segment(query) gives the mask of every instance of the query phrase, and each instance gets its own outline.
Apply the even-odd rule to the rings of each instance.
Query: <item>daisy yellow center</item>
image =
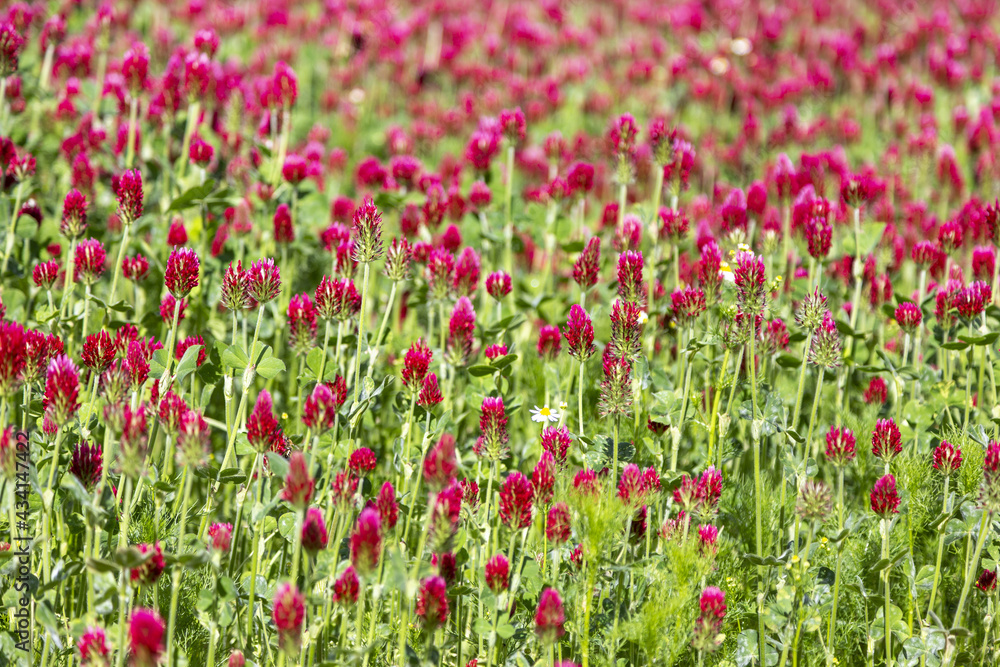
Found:
[[[539,414],[543,416],[550,416],[551,414],[551,410],[547,406],[540,409]]]

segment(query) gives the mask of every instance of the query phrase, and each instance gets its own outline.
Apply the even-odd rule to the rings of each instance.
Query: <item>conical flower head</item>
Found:
[[[646,296],[645,289],[645,283],[643,279],[643,257],[641,252],[637,250],[628,250],[619,255],[618,270],[618,296],[625,301],[641,304],[645,303]]]
[[[394,529],[398,521],[399,507],[396,497],[395,490],[391,482],[387,481],[383,483],[375,502],[375,507],[379,514],[382,526],[388,531]]]
[[[141,174],[137,169],[125,171],[121,176],[113,180],[113,188],[118,204],[118,215],[125,224],[129,224],[141,217],[143,210],[143,182]]]
[[[379,512],[374,508],[366,507],[359,516],[355,528],[350,537],[350,550],[352,564],[362,578],[375,570],[378,563],[382,540],[382,527]]]
[[[168,290],[175,298],[180,299],[188,295],[199,283],[199,274],[200,262],[196,252],[189,248],[177,248],[171,252],[167,262],[164,277],[164,283]]]
[[[105,633],[102,628],[92,626],[87,628],[77,643],[77,649],[80,654],[81,667],[107,667],[110,663],[111,653],[108,647]]]
[[[227,553],[230,549],[232,538],[233,526],[229,523],[217,523],[210,526],[208,532],[210,539],[211,537],[210,545],[213,550],[222,553]]]
[[[502,554],[497,554],[488,560],[485,567],[485,576],[487,587],[495,594],[508,589],[509,584],[509,577],[510,567],[508,559]]]
[[[293,507],[301,510],[308,506],[315,488],[315,482],[309,473],[304,455],[300,452],[293,452],[289,460],[289,471],[286,477],[282,497],[287,502]]]
[[[566,463],[570,445],[572,444],[572,437],[567,427],[563,426],[561,427],[546,427],[541,434],[541,447],[544,452],[551,453],[555,461],[561,469]]]
[[[181,415],[178,426],[177,439],[177,458],[182,466],[201,466],[207,463],[210,447],[210,431],[201,412],[197,410],[188,409]]]
[[[113,341],[107,331],[103,330],[97,333],[88,335],[84,342],[81,358],[83,364],[94,372],[103,373],[113,361],[115,354],[115,349]]]
[[[138,392],[148,378],[150,366],[146,351],[142,343],[136,340],[129,342],[122,366],[130,382],[130,387],[133,392]]]
[[[435,492],[447,486],[453,478],[458,464],[455,446],[455,437],[445,432],[424,459],[423,473],[425,482],[431,491]]]
[[[831,368],[838,367],[841,362],[841,338],[831,314],[828,310],[821,324],[815,333],[808,353],[810,362],[821,368]]]
[[[103,244],[96,239],[89,238],[83,240],[77,245],[74,257],[75,278],[86,284],[95,284],[105,272],[106,252]]]
[[[568,541],[571,535],[571,515],[569,507],[566,503],[560,502],[554,504],[549,511],[546,523],[546,536],[548,541],[556,545],[561,545]]]
[[[431,630],[446,623],[449,611],[447,592],[447,584],[441,576],[432,576],[423,580],[418,597],[416,607],[416,614],[423,619],[424,626]]]
[[[314,507],[310,507],[307,511],[303,521],[301,541],[302,546],[307,552],[312,553],[325,549],[328,543],[328,535],[322,511]]]
[[[242,268],[242,261],[237,261],[235,268],[231,261],[223,276],[220,294],[220,302],[226,308],[234,312],[238,312],[248,307],[251,299],[249,291],[249,273]]]
[[[160,544],[157,542],[152,545],[145,543],[137,545],[138,552],[144,555],[149,554],[146,560],[138,567],[130,570],[130,578],[133,584],[150,585],[155,583],[163,573],[165,566],[165,561]]]
[[[305,598],[293,583],[284,583],[278,586],[273,602],[273,609],[272,616],[278,632],[279,646],[289,652],[295,652],[299,644],[305,613]]]
[[[610,353],[627,359],[631,362],[637,358],[641,350],[642,318],[641,320],[642,311],[637,303],[619,299],[613,304],[610,316],[611,324],[611,339],[605,350],[606,355]]]
[[[404,364],[401,376],[403,384],[412,391],[417,390],[426,375],[433,357],[431,350],[424,339],[420,338],[413,343],[404,355]]]
[[[856,440],[852,430],[845,428],[831,427],[826,437],[826,449],[825,453],[828,460],[832,462],[835,466],[841,467],[846,465],[856,457]]]
[[[737,292],[737,301],[741,311],[753,315],[761,314],[765,304],[765,267],[762,259],[749,251],[739,251],[734,258],[735,269],[734,273]]]
[[[892,418],[878,420],[872,435],[872,454],[877,457],[882,459],[887,462],[899,454],[902,450],[901,432]]]
[[[317,326],[317,311],[310,297],[306,294],[299,294],[291,297],[287,311],[287,318],[290,329],[290,344],[297,354],[304,354],[311,350],[315,345]]]
[[[574,304],[571,308],[563,334],[566,340],[570,355],[582,362],[587,360],[595,351],[594,340],[595,334],[591,318],[580,304]]]
[[[632,405],[631,376],[631,363],[623,356],[619,356],[608,346],[605,350],[603,361],[604,379],[601,384],[600,398],[598,404],[599,414],[603,417],[614,415],[619,416],[625,416],[631,413]]]
[[[481,405],[480,424],[482,445],[477,449],[490,460],[497,461],[506,457],[508,440],[507,423],[504,402],[501,397],[485,397]]]
[[[78,443],[74,449],[70,466],[70,471],[88,491],[93,490],[100,481],[102,474],[102,446],[98,443],[91,444],[83,441]]]
[[[452,312],[449,324],[448,351],[449,357],[455,364],[464,364],[471,355],[474,342],[474,334],[476,318],[476,314],[468,297],[463,296],[459,298]]]
[[[517,530],[530,526],[531,520],[532,503],[534,495],[534,491],[527,477],[518,471],[514,471],[509,474],[500,490],[499,515],[502,522],[513,530]]]
[[[725,592],[715,587],[708,587],[702,593],[700,600],[700,606],[701,614],[695,623],[694,634],[692,645],[696,650],[711,653],[719,647],[724,639],[720,632],[727,608],[725,601]]]
[[[495,300],[499,302],[511,292],[512,288],[512,281],[510,275],[502,271],[498,271],[489,274],[486,279],[485,285],[488,294]]]
[[[946,441],[942,441],[935,449],[933,453],[933,467],[946,477],[958,470],[961,465],[962,459],[962,454],[960,448]]]
[[[904,302],[899,304],[895,310],[894,315],[895,319],[903,331],[909,334],[913,334],[921,324],[923,317],[921,309],[914,303],[908,302]]]
[[[319,383],[314,388],[305,403],[303,415],[303,423],[309,428],[321,433],[331,429],[335,423],[339,406],[333,391],[326,383]]]
[[[801,303],[795,315],[796,322],[808,332],[814,332],[822,325],[828,311],[827,304],[827,299],[817,288],[812,292],[807,294]]]
[[[336,604],[346,605],[356,603],[359,594],[360,584],[357,574],[353,566],[348,566],[341,576],[334,582],[332,600]]]
[[[556,469],[555,460],[552,454],[547,451],[543,451],[540,458],[533,471],[532,476],[533,498],[542,505],[548,505],[551,501],[554,494]]]
[[[69,357],[63,354],[56,357],[51,360],[47,369],[43,404],[45,417],[58,427],[62,427],[71,418],[75,415],[79,407],[79,377],[78,370]]]
[[[250,445],[260,452],[265,452],[276,435],[280,433],[280,428],[277,420],[273,413],[273,405],[271,395],[265,388],[258,395],[253,409],[247,421],[247,437]]]
[[[801,487],[796,508],[798,514],[804,521],[823,520],[830,511],[831,503],[831,496],[829,488],[823,482],[815,480],[809,480]]]
[[[352,318],[360,310],[361,302],[361,297],[352,281],[348,278],[333,280],[325,275],[315,291],[314,298],[318,314],[325,320],[337,319],[342,321]]]
[[[280,273],[272,258],[265,258],[253,262],[248,272],[248,290],[250,297],[259,304],[267,303],[277,297],[281,288]]]
[[[355,211],[353,220],[354,260],[360,263],[370,263],[382,257],[383,253],[382,230],[382,217],[371,197],[366,197],[360,206]]]
[[[870,495],[871,507],[874,513],[885,519],[893,514],[898,513],[898,507],[900,503],[900,499],[897,490],[895,477],[890,474],[885,475],[876,482]]]
[[[408,277],[410,264],[412,256],[412,249],[408,241],[404,238],[400,239],[394,237],[386,253],[385,274],[389,279],[395,282],[400,282]]]
[[[600,265],[600,239],[597,237],[592,237],[588,242],[578,259],[573,268],[573,279],[579,285],[581,289],[585,291],[594,286],[597,282]]]
[[[160,656],[165,647],[163,641],[166,627],[163,620],[156,611],[142,608],[135,608],[130,617],[128,633],[133,665],[144,667],[155,667],[160,661]]]
[[[536,633],[544,644],[550,644],[564,634],[565,615],[560,594],[554,588],[546,588],[540,596],[535,617],[535,625]]]
[[[985,510],[993,512],[1000,512],[1000,443],[993,441],[989,441],[984,459],[983,468],[983,484],[981,492],[981,505]]]
[[[671,295],[672,307],[679,326],[690,327],[698,317],[705,311],[707,306],[704,292],[700,289],[689,287],[675,290]]]
[[[74,188],[66,195],[63,206],[63,212],[60,227],[60,232],[69,239],[80,238],[87,228],[87,210],[88,204],[85,196],[78,190]]]

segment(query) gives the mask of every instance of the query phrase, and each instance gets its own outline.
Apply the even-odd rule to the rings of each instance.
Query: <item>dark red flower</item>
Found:
[[[357,574],[353,566],[348,566],[341,576],[334,582],[332,599],[335,604],[356,604],[359,592],[360,584]]]
[[[550,644],[564,634],[565,616],[561,596],[554,588],[546,588],[540,596],[535,618],[536,633],[543,643]]]
[[[359,516],[355,528],[350,537],[351,563],[361,576],[365,576],[372,572],[378,564],[382,540],[382,526],[379,512],[373,508],[364,508]]]
[[[142,585],[147,585],[154,584],[162,574],[165,568],[165,561],[159,543],[157,542],[153,545],[143,543],[136,546],[141,554],[152,554],[137,568],[130,569],[130,577],[133,584],[138,583]]]
[[[933,467],[941,472],[946,477],[959,468],[962,461],[962,454],[959,448],[946,441],[942,441],[935,449],[933,453]]]
[[[278,586],[273,602],[273,619],[278,632],[279,646],[283,649],[294,651],[298,646],[305,614],[305,598],[293,583],[283,583]]]
[[[508,589],[509,584],[509,576],[510,566],[507,558],[502,554],[497,554],[488,560],[485,566],[485,576],[487,587],[495,594]]]
[[[356,476],[363,476],[374,470],[377,465],[377,458],[370,448],[362,447],[353,451],[350,456],[348,462],[348,467]]]
[[[293,452],[289,459],[289,471],[286,477],[282,495],[283,499],[295,508],[301,510],[308,506],[315,488],[315,482],[308,471],[304,455],[300,452]]]
[[[189,248],[179,248],[172,251],[167,261],[164,277],[164,281],[167,288],[174,297],[179,299],[188,295],[199,283],[199,271],[200,263],[196,252]]]
[[[550,509],[547,517],[546,526],[546,538],[555,545],[559,545],[568,541],[571,535],[571,516],[568,504],[560,502],[553,505]]]
[[[894,475],[886,474],[876,482],[870,496],[872,511],[884,519],[893,514],[898,513],[898,508],[900,500],[896,486],[896,481]]]
[[[874,456],[886,460],[890,460],[902,451],[902,443],[900,430],[892,418],[878,420],[872,435],[872,452]]]
[[[449,610],[447,595],[447,584],[441,576],[431,576],[422,581],[416,605],[416,614],[421,617],[428,628],[433,629],[446,622]]]
[[[303,521],[302,528],[301,543],[303,548],[308,552],[313,553],[326,548],[328,541],[328,535],[322,511],[314,507],[309,507]]]
[[[534,495],[533,488],[527,477],[518,471],[514,471],[509,474],[500,490],[499,515],[502,522],[511,529],[516,530],[530,526],[531,520],[532,503]]]

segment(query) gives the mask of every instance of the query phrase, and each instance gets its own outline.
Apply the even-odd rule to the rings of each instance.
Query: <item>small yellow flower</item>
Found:
[[[287,420],[289,417],[286,411],[282,413],[282,418],[283,420]]]

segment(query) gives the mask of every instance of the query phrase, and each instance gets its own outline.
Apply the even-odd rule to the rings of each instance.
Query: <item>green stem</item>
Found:
[[[965,604],[975,574],[975,570],[979,562],[982,550],[985,543],[985,539],[989,531],[992,514],[990,510],[983,510],[979,529],[979,533],[973,558],[969,563],[966,573],[962,591],[959,602],[952,625],[953,629],[959,627],[961,624]]]
[[[756,554],[759,559],[763,558],[762,526],[762,487],[760,457],[760,428],[757,424],[757,396],[755,362],[755,346],[756,332],[752,331],[749,340],[749,362],[752,403],[752,430],[755,497],[755,542]],[[765,627],[763,621],[764,581],[765,571],[763,566],[758,566],[758,595],[757,604],[759,664],[765,665]]]
[[[172,576],[172,588],[168,620],[168,633],[166,646],[167,650],[166,665],[173,665],[172,657],[175,644],[173,640],[176,626],[176,615],[182,576],[184,567],[175,567]],[[183,490],[183,497],[179,521],[179,526],[177,544],[177,554],[183,554],[183,544],[193,475],[186,475]]]
[[[836,625],[837,609],[838,608],[840,575],[842,559],[842,542],[837,544],[837,553],[832,607],[827,636],[827,643],[831,648],[833,644],[833,632]],[[842,466],[838,467],[837,482],[838,535],[843,531],[844,519],[844,471]]]
[[[803,350],[803,355],[801,363],[797,390],[795,407],[792,416],[792,430],[796,430],[800,414],[804,393],[806,369],[812,338],[815,332],[810,332],[807,336]]]
[[[360,378],[361,355],[364,337],[364,328],[366,317],[366,307],[368,291],[370,264],[366,262],[364,265],[362,289],[361,298],[361,307],[358,322],[358,332],[354,379],[354,403],[358,403],[361,383]]]
[[[855,240],[855,259],[853,265],[852,272],[855,283],[855,287],[852,302],[852,308],[850,316],[850,323],[852,330],[856,330],[856,325],[859,314],[862,285],[863,269],[864,262],[861,256],[860,237],[860,209],[856,207],[853,210],[853,221]],[[854,337],[850,337],[848,344],[849,348],[847,353],[851,354],[853,350]]]
[[[376,347],[380,347],[382,337],[393,309],[397,288],[397,283],[394,281],[391,286],[389,298],[376,336],[373,342]],[[373,362],[369,367],[366,376],[372,378],[375,365]]]
[[[890,613],[890,577],[891,565],[884,570],[884,620],[885,658],[887,667],[892,667],[891,636]],[[883,550],[882,557],[888,560],[890,553],[890,519],[883,519]]]
[[[123,260],[128,244],[131,227],[131,221],[125,221],[123,228],[123,234],[116,262],[112,269],[112,282],[107,303],[109,307],[107,314],[111,314],[110,306],[114,305],[118,282],[123,272]]]
[[[939,580],[943,554],[945,538],[944,526],[940,526],[935,570],[927,611],[928,623],[930,623],[929,616],[934,607]],[[950,476],[946,476],[944,482],[944,487],[942,509],[942,514],[948,513],[948,500]]]
[[[813,450],[813,456],[816,456],[818,444],[812,442],[812,437],[814,429],[819,401],[822,391],[825,372],[825,368],[818,368],[817,379],[809,426],[807,434],[804,457],[808,456],[810,445]]]
[[[23,185],[23,181],[19,181],[15,193],[14,207],[11,214],[3,261],[3,269],[6,272],[9,259],[14,245],[16,225],[21,205]],[[2,83],[6,85],[6,77],[2,77]],[[2,105],[2,95],[0,95],[0,105]]]
[[[731,352],[728,346],[725,350],[717,381],[714,388],[712,400],[712,409],[709,427],[709,442],[708,459],[710,462],[715,460],[716,427],[721,399],[721,393],[720,388],[723,378],[728,370],[729,360]],[[721,441],[718,446],[721,447]]]

